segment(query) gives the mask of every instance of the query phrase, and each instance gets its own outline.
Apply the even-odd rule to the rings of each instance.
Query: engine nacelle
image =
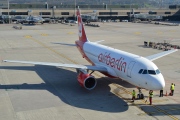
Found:
[[[96,79],[94,78],[95,77],[88,74],[85,74],[81,72],[79,72],[78,77],[78,81],[81,86],[89,90],[90,90],[94,89],[97,83]]]

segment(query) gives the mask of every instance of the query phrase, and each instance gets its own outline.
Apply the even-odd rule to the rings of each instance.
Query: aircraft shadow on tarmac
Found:
[[[32,84],[24,83],[20,84],[0,85],[0,89],[11,90],[13,89],[15,92],[16,88],[18,93],[18,90],[46,90],[54,94],[52,95],[58,96],[60,100],[59,102],[62,101],[67,104],[73,106],[80,108],[106,112],[122,112],[127,111],[129,107],[127,103],[122,99],[110,92],[110,89],[109,84],[114,83],[120,84],[117,82],[122,80],[110,80],[102,78],[97,79],[97,85],[95,89],[91,91],[89,91],[79,86],[78,82],[77,81],[77,73],[70,70],[63,69],[54,67],[46,66],[34,65],[36,66],[1,66],[0,69],[11,70],[17,70],[34,71],[39,75],[44,82],[45,83],[36,84]],[[25,103],[28,104],[33,104],[32,100],[31,103]],[[40,101],[43,102],[43,99]],[[39,102],[39,98],[37,101]],[[20,97],[23,98],[23,96]],[[18,95],[20,94],[19,92]]]
[[[157,105],[153,106],[149,105],[139,104],[138,105],[141,109],[142,110],[146,113],[153,116],[162,116],[167,115],[168,117],[168,113],[170,115],[180,115],[180,104],[171,104]],[[134,106],[133,103],[132,106]]]

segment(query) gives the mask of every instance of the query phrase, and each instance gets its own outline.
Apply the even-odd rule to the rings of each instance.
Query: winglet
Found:
[[[80,9],[77,9],[77,14],[78,26],[78,30],[79,40],[85,42],[87,42],[88,41],[86,35],[84,27],[81,16]]]

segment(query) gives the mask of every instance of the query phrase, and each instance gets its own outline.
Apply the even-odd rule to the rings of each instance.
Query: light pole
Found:
[[[48,0],[44,3],[46,4],[46,8],[48,11]]]
[[[74,19],[76,22],[76,0],[74,1],[75,3],[74,2],[75,6],[73,7],[75,7],[74,12]]]
[[[131,10],[132,12],[131,8],[131,4],[132,0],[130,0],[130,23],[131,21]]]
[[[7,0],[8,6],[8,17],[9,23],[10,25],[10,21],[9,12],[9,0]]]
[[[0,15],[2,15],[2,9],[0,7]]]

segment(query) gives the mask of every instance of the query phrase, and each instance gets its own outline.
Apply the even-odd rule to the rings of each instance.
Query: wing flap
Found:
[[[178,51],[177,49],[173,49],[173,50],[166,51],[159,53],[149,56],[145,57],[146,58],[150,60],[151,61],[153,61],[157,59],[172,53]]]

